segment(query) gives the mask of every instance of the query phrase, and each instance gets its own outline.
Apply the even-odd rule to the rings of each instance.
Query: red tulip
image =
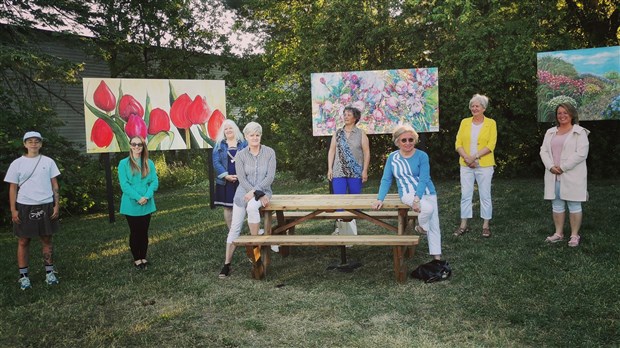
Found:
[[[131,115],[134,115],[141,118],[144,116],[144,110],[142,106],[133,96],[129,95],[123,95],[119,102],[119,111],[120,115],[123,120],[128,121]]]
[[[186,111],[186,115],[189,120],[192,124],[204,124],[208,119],[211,113],[211,111],[205,99],[200,96],[196,96],[193,102],[187,107]]]
[[[115,96],[105,82],[102,80],[93,95],[94,102],[97,107],[107,112],[110,112],[114,110],[116,106],[116,100]]]
[[[140,136],[145,139],[147,135],[147,127],[145,121],[140,117],[135,114],[130,115],[126,125],[125,126],[125,132],[130,139],[136,136]]]
[[[217,109],[215,110],[214,110],[209,120],[208,125],[208,130],[209,136],[211,139],[215,139],[218,131],[225,119],[225,117],[222,113],[222,112]]]
[[[102,148],[104,147],[108,147],[111,143],[114,135],[112,130],[110,126],[102,119],[98,118],[95,122],[92,128],[91,133],[91,139],[97,146]]]
[[[149,119],[148,134],[154,135],[160,132],[166,132],[170,130],[170,119],[167,113],[163,110],[159,108],[156,108],[151,111]]]
[[[190,97],[185,93],[177,98],[173,103],[170,110],[170,117],[174,125],[179,128],[186,129],[190,128],[192,124],[186,115],[186,111],[188,107],[192,102]]]

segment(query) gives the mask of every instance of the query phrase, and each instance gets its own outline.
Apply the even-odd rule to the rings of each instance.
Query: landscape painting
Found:
[[[620,46],[539,53],[537,57],[537,71],[538,85],[537,89],[538,105],[538,122],[555,122],[555,109],[559,103],[566,102],[572,103],[578,110],[579,121],[612,120],[620,120]]]

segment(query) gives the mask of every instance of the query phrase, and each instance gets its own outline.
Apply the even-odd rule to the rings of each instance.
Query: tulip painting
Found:
[[[313,136],[332,135],[338,127],[342,127],[344,123],[343,113],[344,107],[351,106],[358,108],[363,116],[357,126],[363,129],[369,134],[380,134],[391,133],[395,126],[406,124],[410,125],[419,132],[435,132],[439,130],[438,74],[437,68],[426,68],[422,69],[407,69],[372,71],[360,71],[329,73],[315,73],[311,75]]]
[[[219,80],[165,80],[84,78],[84,89],[85,120],[87,140],[87,152],[92,153],[128,151],[131,137],[140,136],[146,139],[149,150],[172,150],[209,147],[214,145],[214,140],[217,129],[226,118],[225,113],[226,108],[224,82]]]

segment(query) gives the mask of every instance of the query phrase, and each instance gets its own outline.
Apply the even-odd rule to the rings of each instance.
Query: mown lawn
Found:
[[[493,238],[480,238],[481,220],[472,220],[473,232],[458,238],[451,235],[459,220],[459,182],[438,182],[444,254],[453,267],[453,277],[447,282],[425,284],[411,278],[404,286],[394,281],[390,247],[354,247],[348,251],[349,257],[364,264],[352,274],[325,270],[340,257],[336,248],[297,248],[289,258],[273,257],[266,281],[255,281],[249,277],[250,266],[242,250],[237,250],[230,279],[221,280],[217,277],[223,261],[226,232],[221,210],[209,210],[206,184],[157,194],[158,210],[151,223],[150,269],[142,273],[133,269],[128,248],[128,229],[124,217],[118,215],[115,223],[109,224],[105,214],[63,218],[62,230],[55,238],[55,257],[61,283],[53,288],[45,285],[39,242],[33,242],[31,260],[32,290],[19,291],[15,258],[16,240],[6,225],[0,235],[1,284],[0,301],[0,347],[338,347],[449,347],[618,346],[620,327],[619,274],[620,269],[617,228],[620,224],[618,206],[619,180],[589,182],[591,201],[585,204],[582,246],[570,249],[566,244],[546,245],[544,240],[553,230],[549,203],[542,200],[542,180],[494,180],[494,201]],[[276,193],[327,193],[326,185],[278,177],[275,186]],[[302,226],[297,233],[331,233],[334,223],[319,221]],[[410,261],[410,269],[429,260],[424,240]],[[359,223],[360,233],[383,233],[378,227]],[[378,182],[368,183],[365,193],[377,192]]]

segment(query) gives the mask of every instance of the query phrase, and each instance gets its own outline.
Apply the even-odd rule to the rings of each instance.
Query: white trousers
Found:
[[[247,217],[248,223],[260,223],[260,214],[259,210],[262,206],[261,201],[257,201],[252,198],[246,203],[246,207],[242,207],[235,204],[233,206],[231,224],[227,239],[228,244],[232,243],[234,240],[240,236],[243,225],[245,219],[246,211],[248,218]]]
[[[441,234],[439,220],[437,197],[436,195],[428,195],[424,194],[420,202],[420,211],[418,218],[419,225],[427,232],[427,236],[429,251],[430,255],[442,255],[441,244]],[[406,194],[400,199],[403,203],[413,207],[413,201],[415,194]]]
[[[473,217],[472,206],[474,187],[474,183],[477,181],[480,201],[480,217],[486,220],[490,220],[492,216],[491,184],[494,171],[494,166],[484,167],[479,167],[473,168],[461,166],[460,169],[461,196],[461,219],[469,219]]]

